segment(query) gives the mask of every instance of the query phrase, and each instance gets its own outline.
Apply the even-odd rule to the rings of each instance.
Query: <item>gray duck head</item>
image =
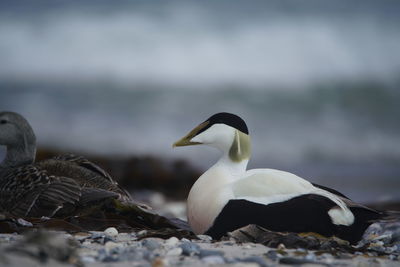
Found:
[[[4,111],[6,112],[0,112],[0,145],[6,146],[7,150],[6,156],[4,160],[0,165],[0,166],[5,167],[11,167],[18,166],[24,164],[29,164],[34,162],[36,151],[36,138],[32,128],[26,119],[18,113]]]

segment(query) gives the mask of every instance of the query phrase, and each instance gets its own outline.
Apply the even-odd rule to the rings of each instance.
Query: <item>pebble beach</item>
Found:
[[[261,236],[265,233],[255,226],[248,226],[230,233],[229,236],[217,241],[206,235],[199,235],[192,238],[178,238],[174,236],[166,238],[151,237],[150,231],[143,230],[126,233],[120,233],[114,226],[101,231],[80,232],[71,234],[61,231],[35,230],[28,231],[24,234],[0,234],[0,266],[142,266],[249,266],[276,266],[291,265],[314,266],[399,266],[400,244],[400,222],[381,224],[375,223],[367,230],[362,241],[356,246],[351,246],[344,241],[333,238],[316,241],[316,237],[300,237],[294,234],[272,233],[274,238],[269,237],[258,243],[248,241],[251,235]],[[307,249],[306,246],[313,246],[314,249]]]

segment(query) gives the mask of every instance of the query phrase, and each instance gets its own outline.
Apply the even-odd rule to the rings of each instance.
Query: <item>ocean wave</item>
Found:
[[[201,89],[231,86],[262,89],[279,86],[290,88],[306,87],[318,82],[369,79],[390,83],[400,74],[400,53],[396,53],[400,41],[399,20],[385,4],[366,4],[367,8],[361,8],[355,4],[346,4],[349,10],[342,8],[343,3],[331,4],[332,10],[309,4],[304,9],[298,4],[259,3],[251,7],[243,2],[233,5],[225,1],[218,5],[207,1],[203,4],[175,2],[170,6],[158,2],[151,4],[128,4],[112,6],[102,2],[101,8],[83,8],[79,5],[70,5],[65,9],[46,8],[11,12],[3,11],[0,21],[0,55],[2,63],[0,67],[0,79],[9,79],[45,81],[52,80],[77,80],[88,81],[100,79],[109,80],[130,86],[137,84],[148,84],[173,87]],[[390,1],[393,10],[400,10],[400,5]]]

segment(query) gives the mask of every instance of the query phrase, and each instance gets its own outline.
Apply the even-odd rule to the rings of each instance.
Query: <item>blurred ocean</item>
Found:
[[[40,146],[103,155],[154,155],[166,158],[185,158],[200,168],[207,168],[216,160],[218,153],[209,148],[193,147],[172,150],[171,144],[209,116],[220,111],[232,112],[242,116],[248,124],[253,141],[253,158],[249,167],[268,167],[289,170],[313,181],[337,188],[358,201],[391,200],[400,198],[400,30],[400,1],[309,1],[188,1],[17,1],[2,0],[0,5],[0,110],[16,111],[26,116],[33,126]]]

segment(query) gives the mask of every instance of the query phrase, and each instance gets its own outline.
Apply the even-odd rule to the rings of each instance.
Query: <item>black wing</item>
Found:
[[[350,208],[356,219],[350,226],[338,225],[333,224],[328,212],[332,208],[336,206],[334,202],[327,198],[316,194],[305,194],[283,202],[274,203],[266,205],[252,202],[244,199],[230,200],[225,206],[215,220],[213,224],[206,233],[215,238],[219,238],[227,233],[250,224],[255,224],[272,231],[285,232],[294,232],[298,233],[305,232],[314,232],[326,236],[330,236],[334,235],[353,243],[358,242],[366,229],[373,221],[381,217],[379,213],[361,206]]]

